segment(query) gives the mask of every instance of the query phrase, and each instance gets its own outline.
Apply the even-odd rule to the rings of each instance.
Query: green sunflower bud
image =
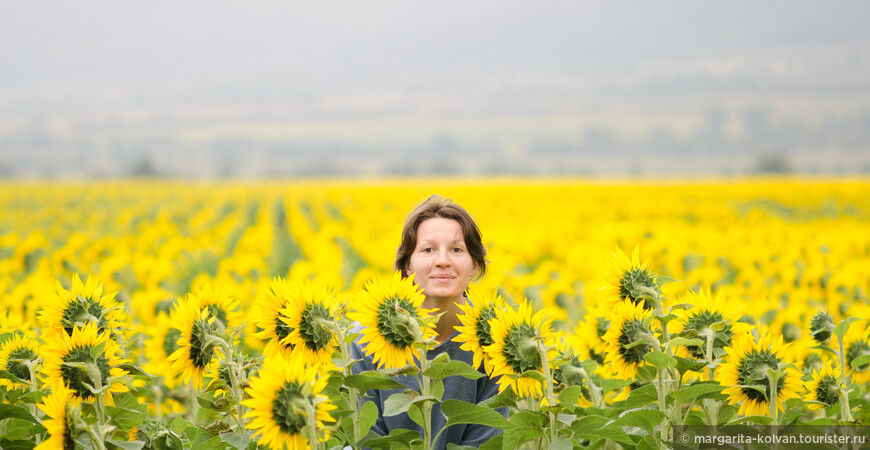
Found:
[[[811,319],[810,329],[813,339],[819,343],[823,343],[829,339],[835,326],[834,324],[833,317],[825,312],[819,312]]]

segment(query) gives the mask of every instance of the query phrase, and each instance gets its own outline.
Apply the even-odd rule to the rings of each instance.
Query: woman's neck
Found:
[[[461,311],[458,305],[465,302],[465,296],[461,296],[452,299],[434,298],[427,297],[422,306],[426,309],[435,309],[434,314],[444,313],[437,322],[435,330],[437,334],[436,341],[440,343],[448,339],[453,335],[456,326],[460,324],[457,316]]]

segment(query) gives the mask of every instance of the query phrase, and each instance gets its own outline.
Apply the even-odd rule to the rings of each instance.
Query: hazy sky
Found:
[[[771,107],[807,115],[870,112],[870,3],[862,1],[823,2],[802,0],[705,2],[691,1],[447,1],[429,2],[389,1],[264,1],[254,2],[82,1],[0,2],[0,136],[25,132],[32,119],[59,120],[60,127],[84,129],[76,124],[90,120],[102,135],[124,147],[117,123],[148,122],[152,128],[124,133],[171,134],[173,139],[204,139],[220,130],[231,137],[269,134],[261,129],[232,130],[234,124],[258,122],[279,131],[300,120],[326,120],[303,130],[311,139],[380,143],[394,135],[404,145],[431,141],[441,133],[468,140],[498,113],[513,118],[491,126],[493,135],[508,135],[513,130],[539,128],[516,139],[581,139],[575,119],[594,120],[616,109],[618,133],[674,112],[673,124],[700,122],[711,107]],[[391,120],[381,124],[345,122],[381,117]],[[357,133],[379,127],[381,131],[374,137]],[[394,125],[410,117],[416,125]],[[463,117],[459,125],[446,120]]]
[[[3,2],[0,6],[0,87],[4,96],[23,91],[19,99],[47,92],[101,91],[107,94],[174,96],[180,92],[220,99],[220,89],[241,90],[246,95],[314,95],[437,89],[471,85],[482,87],[543,81],[624,87],[618,83],[652,83],[656,77],[688,76],[778,78],[790,84],[822,87],[826,84],[867,86],[870,61],[870,3],[809,1],[649,2],[576,1],[524,2],[499,0],[418,2],[390,1],[134,2]]]

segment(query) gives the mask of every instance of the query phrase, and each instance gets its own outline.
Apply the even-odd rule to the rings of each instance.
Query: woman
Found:
[[[473,353],[460,349],[460,343],[452,340],[458,333],[454,328],[460,324],[457,315],[461,312],[459,305],[469,301],[464,295],[471,279],[482,277],[486,270],[486,252],[479,229],[467,211],[451,201],[436,195],[429,198],[421,204],[408,216],[403,227],[401,243],[396,255],[395,268],[406,277],[414,275],[414,281],[422,290],[425,297],[423,308],[445,313],[439,320],[436,327],[438,345],[427,354],[430,361],[441,353],[447,353],[451,360],[460,360],[472,365]],[[485,376],[475,380],[454,376],[445,379],[443,400],[456,399],[476,404],[498,392],[497,380]],[[434,449],[444,449],[448,443],[477,447],[501,431],[487,426],[460,424],[449,427],[434,444]],[[393,393],[404,392],[403,388],[390,390],[371,390],[366,393],[378,407],[379,417],[372,430],[381,435],[388,435],[392,430],[401,429],[422,430],[406,413],[388,417],[383,416],[384,403]],[[366,356],[359,344],[353,346],[354,358],[362,359],[354,367],[354,373],[375,369],[372,356]],[[445,419],[437,403],[432,411],[432,435],[436,435],[444,427]],[[400,376],[395,379],[410,389],[420,392],[419,379],[415,376]],[[507,408],[498,411],[507,416]],[[483,367],[478,367],[480,373],[485,373]]]

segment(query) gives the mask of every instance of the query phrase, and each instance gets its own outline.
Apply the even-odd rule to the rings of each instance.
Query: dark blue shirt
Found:
[[[493,379],[487,376],[472,380],[459,376],[451,376],[444,379],[444,392],[442,400],[455,399],[476,404],[498,393],[497,378]],[[423,429],[409,417],[407,413],[388,417],[383,417],[384,403],[392,394],[404,392],[405,388],[386,390],[368,390],[366,401],[373,401],[378,408],[379,416],[371,430],[386,437],[394,429],[405,429],[416,430],[422,437]],[[449,442],[458,445],[477,447],[502,431],[488,426],[472,424],[457,424],[449,427],[434,444],[433,449],[444,450]],[[450,338],[428,352],[428,359],[431,360],[443,353],[447,353],[451,360],[463,361],[473,366],[473,353],[460,349],[461,343],[453,341],[459,332],[455,332]],[[357,373],[376,369],[372,356],[366,355],[357,341],[353,343],[351,350],[353,359],[362,359],[353,366],[352,372]],[[440,410],[440,404],[435,403],[432,410],[432,434],[433,438],[444,426],[447,420]],[[408,388],[421,393],[419,376],[402,375],[393,378]],[[498,412],[507,417],[508,408],[500,408]],[[486,373],[481,365],[477,370]]]

